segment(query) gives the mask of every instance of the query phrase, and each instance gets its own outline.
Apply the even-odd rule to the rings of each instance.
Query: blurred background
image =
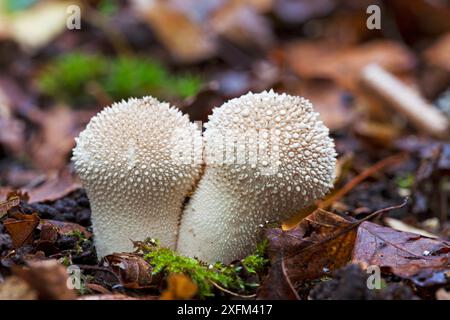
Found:
[[[372,165],[395,153],[406,152],[410,157],[399,165],[387,168],[387,176],[376,176],[361,184],[343,201],[333,203],[333,211],[351,212],[357,216],[398,202],[406,195],[414,199],[403,211],[412,224],[427,223],[424,227],[448,237],[449,189],[450,150],[446,128],[450,112],[450,4],[443,0],[314,0],[140,0],[104,1],[0,0],[0,180],[2,197],[17,187],[28,191],[31,202],[52,202],[81,187],[71,171],[70,158],[75,138],[94,114],[112,102],[125,98],[152,95],[176,105],[194,120],[206,120],[212,109],[227,100],[247,92],[269,89],[304,96],[311,100],[335,139],[339,156],[337,187],[343,185]],[[403,87],[394,91],[382,87],[385,71],[394,80],[407,85],[416,96],[411,103],[405,103],[412,93]],[[378,66],[367,74],[367,65]],[[78,221],[70,215],[63,219]],[[376,4],[374,12],[367,9]]]

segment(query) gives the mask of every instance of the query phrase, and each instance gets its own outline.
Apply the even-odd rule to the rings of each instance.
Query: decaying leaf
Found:
[[[45,182],[41,185],[28,191],[29,197],[29,202],[32,203],[50,201],[54,201],[59,199],[81,187],[81,183],[79,182],[78,178],[73,175],[69,170],[64,169],[58,173],[52,174],[48,176]]]
[[[86,228],[76,223],[62,221],[43,219],[41,219],[41,222],[39,227],[42,228],[46,226],[49,226],[57,229],[58,234],[62,235],[66,235],[75,232],[79,232],[83,234],[86,238],[90,238],[92,235],[92,233],[86,230]]]
[[[192,62],[202,60],[212,56],[215,52],[217,47],[214,37],[208,29],[200,22],[192,18],[172,1],[160,1],[160,0],[149,2],[134,0],[136,12],[148,22],[155,32],[159,39],[170,51],[173,56],[178,60],[184,62]]]
[[[137,255],[129,253],[114,253],[103,258],[103,266],[110,267],[120,280],[122,285],[126,288],[135,289],[142,289],[154,287],[158,282],[159,278],[154,278],[151,273],[151,265],[141,257]]]
[[[354,89],[362,69],[367,65],[371,63],[376,63],[393,72],[399,72],[411,70],[415,63],[414,56],[404,47],[395,42],[385,40],[371,42],[360,46],[339,48],[334,43],[302,41],[290,45],[287,49],[287,60],[289,65],[301,76],[307,78],[319,78],[332,79],[341,85],[346,88]]]
[[[286,231],[279,229],[269,229],[266,235],[269,240],[269,254],[272,266],[267,277],[258,292],[258,299],[276,299],[293,298],[296,294],[292,289],[299,281],[315,279],[342,266],[350,260],[354,242],[357,231],[350,229],[354,222],[327,211],[318,209],[299,223],[296,228]],[[279,280],[282,274],[284,279]]]
[[[47,113],[45,117],[39,123],[41,129],[37,135],[33,139],[30,151],[34,161],[35,166],[45,171],[62,169],[67,163],[68,156],[71,150],[75,145],[74,139],[93,115],[93,112],[83,111],[76,111],[66,108],[57,108]]]
[[[27,265],[24,267],[14,267],[13,270],[14,274],[27,282],[33,289],[37,291],[39,299],[65,300],[74,299],[77,297],[76,292],[68,287],[68,273],[65,267],[55,260],[35,260],[33,261],[27,261]]]
[[[405,223],[400,220],[389,217],[385,217],[387,218],[384,218],[384,222],[390,227],[399,231],[408,232],[417,234],[430,238],[437,238],[439,237],[425,230],[414,227]]]
[[[197,292],[198,288],[196,284],[187,276],[183,274],[170,274],[167,280],[168,287],[161,295],[160,300],[184,300],[193,298]]]
[[[20,203],[20,194],[14,191],[9,191],[6,196],[6,200],[0,202],[0,218],[4,216],[10,209],[19,205]]]
[[[0,284],[0,300],[37,300],[37,292],[25,281],[20,278],[15,276],[10,276],[5,281]]]
[[[24,214],[20,213],[15,213],[6,219],[3,223],[6,230],[11,237],[13,244],[14,248],[18,248],[24,245],[32,242],[33,238],[33,232],[39,224],[40,219],[36,213],[29,215]]]
[[[443,287],[436,292],[436,299],[439,300],[450,300],[450,291],[446,291]]]
[[[87,295],[79,297],[77,300],[156,300],[159,298],[155,296],[144,295],[146,296],[139,296],[139,298],[126,295],[122,294],[103,294],[99,295]]]
[[[359,227],[355,244],[352,261],[355,263],[359,263],[365,268],[371,265],[377,265],[385,272],[394,274],[400,277],[411,280],[417,285],[424,286],[446,283],[450,283],[450,243],[444,240],[428,238],[420,235],[408,232],[403,232],[369,222],[364,222]]]
[[[450,33],[448,33],[439,38],[431,47],[427,49],[424,53],[425,58],[429,64],[439,67],[449,72],[450,70],[450,61],[449,57],[450,47]]]

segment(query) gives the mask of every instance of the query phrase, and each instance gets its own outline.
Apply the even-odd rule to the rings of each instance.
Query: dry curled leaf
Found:
[[[137,255],[128,253],[116,253],[105,256],[103,260],[103,266],[110,267],[120,280],[122,285],[126,288],[133,289],[142,289],[154,287],[158,279],[156,279],[152,276],[150,264],[141,257]]]
[[[377,265],[385,272],[407,279],[412,280],[416,285],[425,286],[446,283],[450,281],[449,273],[450,275],[450,243],[444,240],[428,238],[414,233],[397,231],[391,228],[385,227],[369,222],[364,222],[359,227],[352,259],[354,263],[359,263],[365,268],[371,265]]]

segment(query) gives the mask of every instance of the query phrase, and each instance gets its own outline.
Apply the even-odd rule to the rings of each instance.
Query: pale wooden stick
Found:
[[[388,72],[380,66],[376,64],[371,64],[363,68],[361,80],[364,85],[378,95],[398,112],[402,114],[419,130],[437,137],[444,137],[448,134],[449,124],[447,118],[435,107],[429,103],[416,91],[402,82],[392,74]]]

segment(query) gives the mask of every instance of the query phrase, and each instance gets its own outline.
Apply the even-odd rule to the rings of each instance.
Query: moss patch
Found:
[[[269,260],[265,258],[265,253],[267,246],[267,242],[261,243],[256,249],[254,254],[248,256],[239,263],[230,265],[225,265],[218,262],[213,265],[209,265],[193,258],[182,256],[170,249],[160,247],[153,242],[149,242],[151,244],[140,249],[144,252],[144,259],[152,265],[154,274],[164,273],[166,275],[174,273],[182,273],[187,275],[197,284],[199,297],[202,298],[213,296],[213,292],[214,284],[241,295],[251,294],[259,284],[252,275],[261,272],[267,268]]]
[[[185,98],[195,95],[200,89],[202,82],[200,77],[189,74],[170,74],[164,65],[153,59],[132,57],[108,57],[83,53],[71,53],[57,58],[51,62],[47,66],[37,77],[37,85],[43,94],[70,104],[86,104],[95,102],[92,88],[99,88],[111,98],[116,101],[130,97],[140,97],[146,95],[153,95],[162,99],[174,99]]]

